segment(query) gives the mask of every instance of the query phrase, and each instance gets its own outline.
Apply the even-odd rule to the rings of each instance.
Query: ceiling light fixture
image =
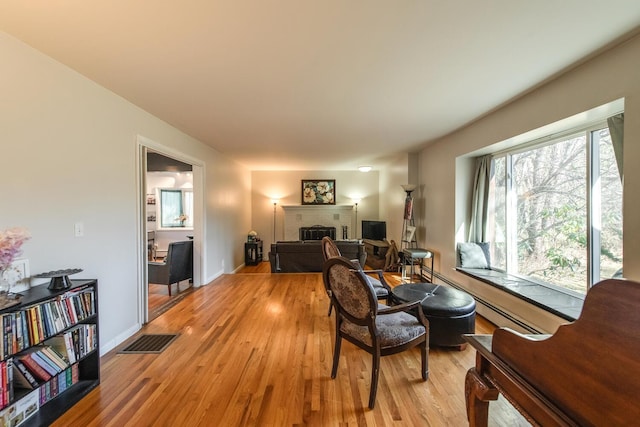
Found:
[[[371,171],[372,167],[370,166],[359,166],[358,169],[361,172],[367,172]]]

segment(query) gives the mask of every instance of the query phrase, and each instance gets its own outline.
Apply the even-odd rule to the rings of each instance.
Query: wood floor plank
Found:
[[[474,365],[475,353],[470,347],[462,351],[432,348],[429,355],[430,373],[428,382],[422,381],[420,374],[420,353],[418,349],[382,358],[378,392],[375,410],[367,409],[372,364],[369,354],[344,341],[336,380],[330,378],[333,353],[334,316],[327,317],[328,302],[320,273],[272,274],[257,267],[249,272],[223,276],[207,286],[196,289],[145,327],[139,333],[180,333],[179,337],[161,354],[117,354],[115,350],[101,358],[101,385],[58,420],[54,426],[395,426],[467,426],[464,393],[464,379],[467,369]],[[491,404],[490,421],[493,426],[525,425],[508,403]],[[477,333],[491,333],[493,325],[478,317]]]

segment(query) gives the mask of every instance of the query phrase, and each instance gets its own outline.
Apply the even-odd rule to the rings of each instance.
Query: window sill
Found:
[[[522,278],[499,271],[488,269],[471,269],[456,267],[457,271],[509,293],[553,314],[569,321],[575,321],[581,313],[584,301],[584,296],[579,294],[527,280]]]

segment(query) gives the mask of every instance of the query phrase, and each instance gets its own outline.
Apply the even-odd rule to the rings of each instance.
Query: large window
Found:
[[[190,189],[160,189],[159,193],[160,203],[160,228],[193,228],[193,191]]]
[[[492,245],[492,267],[537,281],[583,293],[594,283],[617,274],[622,270],[622,186],[608,129],[605,124],[556,139],[499,154],[493,158],[493,176],[490,188],[487,232]]]

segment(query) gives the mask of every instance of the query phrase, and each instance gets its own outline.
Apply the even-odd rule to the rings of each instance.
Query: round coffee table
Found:
[[[475,333],[475,316],[476,304],[474,299],[467,293],[447,286],[430,283],[410,283],[397,286],[391,290],[395,301],[401,303],[422,300],[421,304],[425,316],[429,321],[429,340],[430,346],[446,346],[457,347],[461,350],[466,347],[466,342],[461,335]]]

